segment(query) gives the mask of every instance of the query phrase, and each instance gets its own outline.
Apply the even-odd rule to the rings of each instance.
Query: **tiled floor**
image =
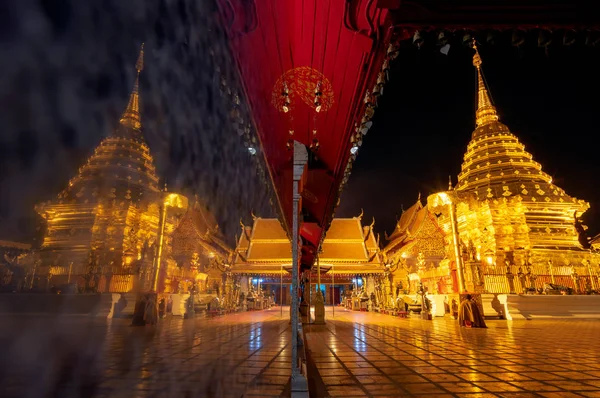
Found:
[[[280,309],[276,308],[268,311],[251,312],[208,319],[197,319],[193,322],[176,317],[163,320],[157,327],[130,327],[128,320],[92,321],[87,318],[64,318],[0,317],[0,397],[7,397],[213,397],[259,397],[280,396],[289,380],[291,358],[289,316],[287,311],[280,318]]]
[[[387,315],[354,312],[336,309],[335,318],[328,310],[326,326],[310,326],[307,330],[307,345],[325,384],[329,396],[381,396],[400,397],[404,396],[433,397],[600,397],[600,320],[488,321],[488,329],[467,329],[458,327],[457,322],[449,319],[437,319],[433,321],[394,318]]]
[[[290,357],[288,311],[268,310],[193,321],[171,318],[162,321],[158,327],[131,328],[127,320],[93,321],[88,318],[64,318],[0,317],[0,397],[259,397],[280,396],[285,389],[290,373]],[[307,344],[325,387],[324,396],[461,397],[600,397],[600,321],[488,321],[488,329],[460,329],[454,320],[444,319],[428,321],[395,318],[385,315],[352,312],[336,309],[335,318],[328,309],[326,326],[307,326]]]

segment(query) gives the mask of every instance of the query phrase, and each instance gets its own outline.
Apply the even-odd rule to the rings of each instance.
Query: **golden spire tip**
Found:
[[[141,119],[139,105],[139,77],[144,65],[143,59],[144,57],[144,43],[142,43],[137,61],[135,65],[137,73],[131,95],[127,106],[120,120],[120,123],[126,126],[137,130],[141,129]]]
[[[144,64],[144,43],[142,43],[141,46],[140,51],[136,64],[136,69],[138,73],[138,74],[143,70]]]
[[[499,120],[496,109],[492,103],[491,97],[485,84],[481,67],[482,62],[475,39],[473,39],[473,43],[472,45],[475,52],[473,56],[473,64],[477,71],[478,89],[478,102],[476,114],[476,126],[479,127],[483,125],[495,122]]]

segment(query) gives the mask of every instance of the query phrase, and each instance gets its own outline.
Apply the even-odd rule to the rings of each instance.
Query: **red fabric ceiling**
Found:
[[[221,0],[222,15],[228,30],[231,48],[237,62],[262,145],[262,149],[271,173],[286,223],[291,232],[292,183],[291,172],[292,151],[287,149],[288,140],[294,139],[308,146],[318,139],[319,149],[314,152],[318,160],[311,163],[304,184],[302,205],[306,223],[302,228],[303,236],[307,244],[317,245],[330,219],[338,198],[338,188],[350,155],[350,137],[363,112],[363,100],[366,90],[372,88],[383,58],[390,31],[387,10],[378,8],[375,0],[255,0]]]

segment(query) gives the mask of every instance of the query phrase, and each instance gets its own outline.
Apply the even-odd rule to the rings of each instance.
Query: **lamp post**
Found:
[[[163,200],[160,210],[160,215],[158,231],[158,246],[154,261],[154,271],[152,281],[152,291],[157,293],[158,284],[161,262],[162,252],[164,241],[164,234],[166,221],[167,211],[167,205],[166,200]],[[165,189],[166,192],[166,186]]]
[[[458,281],[459,293],[465,292],[465,287],[464,266],[459,244],[459,235],[457,218],[456,213],[456,205],[453,200],[452,196],[456,196],[450,191],[448,192],[442,192],[437,194],[436,197],[442,204],[448,206],[450,217],[454,250]]]

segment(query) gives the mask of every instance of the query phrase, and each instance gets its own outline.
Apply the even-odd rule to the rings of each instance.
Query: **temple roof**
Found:
[[[371,226],[362,226],[359,217],[344,219],[334,219],[322,244],[322,251],[319,256],[320,264],[328,268],[333,264],[333,270],[336,274],[347,273],[378,273],[383,272],[383,268],[379,253],[378,244]],[[238,273],[273,274],[286,273],[285,267],[291,267],[292,261],[292,250],[291,243],[278,219],[255,218],[253,227],[242,226],[242,233],[236,250],[237,254],[232,271]]]
[[[533,156],[529,152],[525,151],[525,147],[511,131],[503,124],[499,120],[498,112],[494,106],[481,69],[481,58],[475,44],[475,53],[473,60],[477,77],[477,94],[476,128],[472,134],[472,138],[467,148],[456,188],[460,192],[469,192],[474,194],[478,200],[518,196],[525,202],[568,203],[581,211],[585,211],[589,205],[566,194],[564,190],[552,183],[552,177],[542,171],[542,166],[533,160]]]
[[[438,224],[436,215],[429,211],[427,206],[423,207],[419,198],[416,203],[403,213],[392,235],[386,238],[389,243],[383,250],[384,253],[391,256],[400,252],[405,253],[410,253],[415,255],[419,252],[423,252],[426,256],[438,256],[443,257],[445,250],[444,232]]]
[[[206,207],[196,200],[193,205],[189,206],[187,210],[177,226],[171,234],[173,241],[173,253],[176,254],[198,251],[200,246],[204,250],[205,254],[212,255],[217,255],[222,258],[229,259],[229,255],[232,251],[226,244],[217,224],[216,220]]]
[[[130,202],[149,202],[155,200],[159,192],[158,179],[153,158],[142,134],[142,129],[139,99],[139,77],[143,67],[143,44],[136,65],[137,74],[129,101],[117,127],[110,136],[102,141],[84,165],[80,167],[77,175],[69,181],[68,186],[58,195],[58,203],[96,203],[101,201]],[[40,210],[45,207],[42,203]]]
[[[398,237],[404,235],[408,229],[414,228],[415,223],[414,222],[416,217],[418,213],[423,207],[420,198],[408,209],[403,211],[401,216],[397,223],[396,227],[391,235],[385,238],[390,241],[394,240]]]

